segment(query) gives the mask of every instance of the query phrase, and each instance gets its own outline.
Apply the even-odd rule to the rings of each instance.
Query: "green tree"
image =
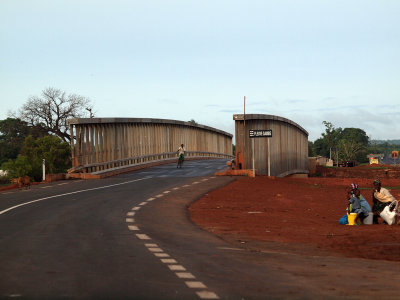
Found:
[[[308,141],[308,157],[312,157],[316,156],[314,148],[314,143],[312,141]]]
[[[16,160],[10,160],[1,167],[6,170],[15,177],[16,175],[20,176],[27,175],[34,178],[36,181],[40,181],[42,177],[42,160],[45,159],[46,173],[61,173],[66,172],[71,165],[70,147],[68,143],[64,142],[57,136],[46,136],[42,138],[35,139],[31,136],[28,136],[25,140],[21,155],[18,156]],[[20,167],[23,164],[25,168]]]
[[[342,128],[335,128],[333,124],[329,122],[325,121],[322,122],[325,126],[325,131],[326,132],[322,133],[322,137],[318,139],[314,142],[314,147],[315,155],[320,155],[326,157],[330,157],[330,154],[332,154],[332,158],[335,157],[336,153],[334,152],[331,153],[330,149],[332,148],[336,148],[340,139]]]
[[[40,127],[34,126],[28,126],[27,122],[14,118],[8,118],[4,120],[0,120],[0,165],[4,162],[10,159],[16,159],[22,148],[24,144],[25,138],[30,134],[36,138],[42,137],[48,133],[44,132]]]
[[[30,174],[31,174],[32,170],[32,166],[31,163],[27,157],[19,154],[15,160],[10,159],[2,164],[2,169],[7,171],[8,172],[7,177],[11,178],[15,178]]]
[[[369,139],[364,130],[357,128],[345,128],[341,133],[340,139],[338,144],[338,148],[341,158],[346,161],[355,160],[359,162],[363,162],[368,161],[366,157],[368,149]]]

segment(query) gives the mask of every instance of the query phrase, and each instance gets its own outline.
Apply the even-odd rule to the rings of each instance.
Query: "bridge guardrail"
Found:
[[[109,169],[139,164],[142,164],[148,162],[167,160],[170,160],[174,158],[178,158],[178,152],[165,152],[163,153],[151,154],[138,156],[116,160],[109,161],[96,163],[88,164],[81,166],[74,167],[68,170],[68,173],[89,173],[101,171]],[[185,151],[185,158],[222,158],[233,159],[235,156],[222,153],[209,152],[199,151]]]

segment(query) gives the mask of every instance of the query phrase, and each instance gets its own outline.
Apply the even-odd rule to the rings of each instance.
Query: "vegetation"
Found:
[[[38,181],[42,180],[42,160],[45,159],[46,171],[48,173],[59,173],[66,172],[71,166],[71,156],[69,144],[63,141],[58,137],[49,135],[42,138],[35,139],[31,136],[29,136],[25,139],[21,154],[18,155],[16,159],[10,159],[6,162],[2,164],[2,169],[8,171],[8,177],[13,178],[28,175]]]
[[[7,170],[7,178],[13,178],[28,175],[38,181],[42,180],[42,162],[45,158],[46,173],[55,173],[66,172],[71,166],[71,156],[69,143],[70,139],[69,128],[67,120],[71,118],[86,117],[86,116],[93,117],[92,106],[90,100],[82,96],[74,94],[67,94],[59,89],[51,88],[43,89],[41,97],[34,96],[29,98],[19,111],[18,118],[14,112],[14,117],[10,117],[4,120],[0,120],[0,165],[2,170]],[[7,181],[5,177],[0,182]]]
[[[16,159],[22,148],[24,143],[25,138],[30,135],[36,138],[42,137],[48,134],[40,127],[36,126],[29,126],[26,122],[21,120],[17,118],[8,118],[4,120],[0,120],[0,165],[6,161],[10,159]]]
[[[71,118],[88,117],[87,113],[89,112],[89,117],[93,117],[92,106],[90,100],[82,96],[74,94],[67,94],[63,91],[53,88],[48,88],[44,90],[43,89],[41,97],[36,96],[30,97],[20,110],[19,113],[19,118],[24,121],[30,126],[35,127],[39,127],[45,132],[59,136],[64,141],[70,141],[69,127],[66,121]]]
[[[322,133],[322,137],[313,142],[309,141],[309,156],[319,156],[329,157],[335,160],[339,159],[339,161],[355,161],[359,163],[364,163],[368,162],[367,155],[371,153],[376,154],[385,154],[386,159],[391,157],[391,151],[400,149],[400,145],[393,142],[400,140],[384,141],[370,141],[365,131],[358,128],[335,128],[332,123],[324,121],[323,123],[326,127],[324,133]]]

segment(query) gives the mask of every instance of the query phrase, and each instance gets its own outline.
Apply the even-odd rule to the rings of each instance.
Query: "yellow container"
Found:
[[[355,213],[349,213],[351,214],[347,214],[348,218],[348,225],[355,225],[357,217],[357,214]]]

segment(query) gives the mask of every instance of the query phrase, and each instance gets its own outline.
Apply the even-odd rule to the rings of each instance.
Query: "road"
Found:
[[[227,177],[214,177],[214,172],[225,167],[225,160],[187,161],[182,169],[176,169],[175,165],[166,165],[121,175],[108,179],[84,181],[64,181],[34,186],[29,190],[17,190],[0,193],[0,298],[39,299],[257,299],[341,299],[345,298],[358,299],[374,298],[381,296],[386,299],[398,299],[398,276],[399,264],[353,259],[329,257],[314,257],[287,252],[284,247],[271,247],[270,251],[260,251],[250,250],[240,243],[230,244],[197,227],[189,220],[186,208],[190,203],[209,191],[227,184],[234,179]],[[381,270],[378,275],[372,270]]]

